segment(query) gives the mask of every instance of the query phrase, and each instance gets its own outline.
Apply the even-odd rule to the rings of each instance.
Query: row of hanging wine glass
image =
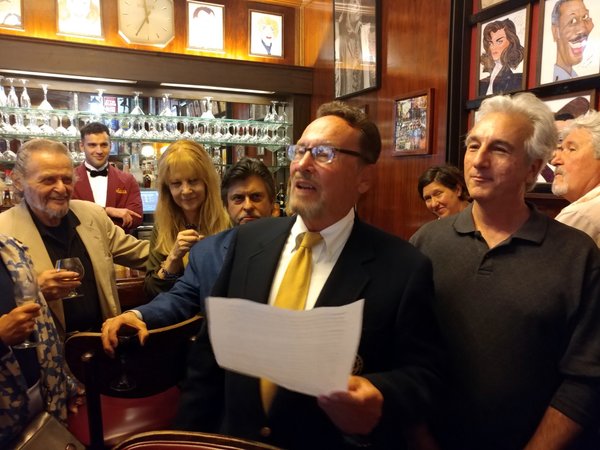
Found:
[[[211,119],[171,116],[122,115],[78,113],[71,111],[64,112],[54,111],[40,111],[32,109],[12,109],[0,107],[0,134],[13,137],[27,136],[71,138],[79,139],[79,125],[83,126],[91,122],[101,121],[107,125],[113,138],[120,140],[174,141],[180,139],[190,139],[202,142],[212,142],[272,146],[287,145],[291,143],[288,134],[289,125],[276,122],[266,122],[247,120]]]
[[[31,100],[27,90],[28,79],[19,79],[23,86],[20,96],[17,96],[16,90],[14,84],[15,79],[10,77],[6,78],[10,85],[8,96],[5,92],[1,81],[6,77],[0,75],[0,107],[17,108],[23,108],[28,109],[32,108]],[[288,123],[288,116],[286,110],[288,102],[272,100],[262,121],[269,122],[273,122]],[[105,89],[97,88],[98,94],[90,107],[90,112],[97,115],[103,115],[111,112],[105,110],[104,103],[104,95]],[[201,109],[201,113],[200,118],[207,119],[214,119],[213,110],[213,97],[207,96],[200,101]],[[161,101],[162,104],[159,116],[177,116],[172,107],[170,98],[172,94],[164,92]],[[47,97],[49,84],[39,84],[43,91],[43,99],[37,109],[46,111],[50,111],[54,109],[49,102]],[[134,106],[128,114],[133,115],[146,115],[140,105],[140,98],[141,91],[134,91]],[[73,103],[75,111],[78,111],[78,95],[75,91],[73,94]]]

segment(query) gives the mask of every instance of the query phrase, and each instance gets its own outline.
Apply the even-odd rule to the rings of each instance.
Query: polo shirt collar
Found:
[[[545,237],[550,219],[546,216],[538,211],[533,204],[526,202],[531,214],[528,219],[509,239],[517,239],[526,240],[540,244]],[[476,230],[472,214],[473,202],[462,211],[455,216],[453,225],[456,232],[460,234],[475,234]]]

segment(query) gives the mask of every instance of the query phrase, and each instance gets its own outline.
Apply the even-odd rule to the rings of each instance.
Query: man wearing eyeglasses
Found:
[[[189,430],[214,431],[264,442],[290,449],[339,449],[360,447],[400,449],[412,425],[424,421],[431,408],[440,381],[438,332],[431,310],[433,291],[430,261],[404,241],[364,223],[356,217],[355,206],[361,195],[368,191],[375,175],[375,166],[381,147],[379,131],[362,111],[339,102],[324,104],[318,111],[318,118],[309,125],[296,145],[290,146],[290,207],[297,214],[286,218],[267,218],[240,226],[213,294],[220,296],[242,298],[283,308],[278,298],[287,278],[286,271],[298,249],[296,244],[310,232],[320,234],[320,241],[312,247],[310,278],[303,309],[343,305],[365,298],[362,334],[354,371],[348,380],[348,390],[315,398],[278,387],[270,401],[261,400],[263,380],[221,369],[216,364],[206,330],[201,332],[191,351],[187,380],[184,385],[177,426]]]

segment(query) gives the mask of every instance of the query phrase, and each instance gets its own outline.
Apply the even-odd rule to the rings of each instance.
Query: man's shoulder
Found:
[[[71,199],[69,205],[70,208],[80,219],[82,215],[84,216],[98,216],[102,217],[106,215],[104,208],[100,206],[93,202],[85,200]]]

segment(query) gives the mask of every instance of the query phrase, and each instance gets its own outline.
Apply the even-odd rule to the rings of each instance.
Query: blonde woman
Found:
[[[145,290],[150,299],[162,292],[170,289],[178,277],[182,274],[187,261],[189,251],[194,244],[206,236],[218,233],[230,227],[230,219],[221,201],[219,176],[209,156],[202,146],[192,141],[180,140],[170,145],[158,161],[158,179],[159,199],[155,215],[155,224],[150,243],[150,253],[146,267]]]

